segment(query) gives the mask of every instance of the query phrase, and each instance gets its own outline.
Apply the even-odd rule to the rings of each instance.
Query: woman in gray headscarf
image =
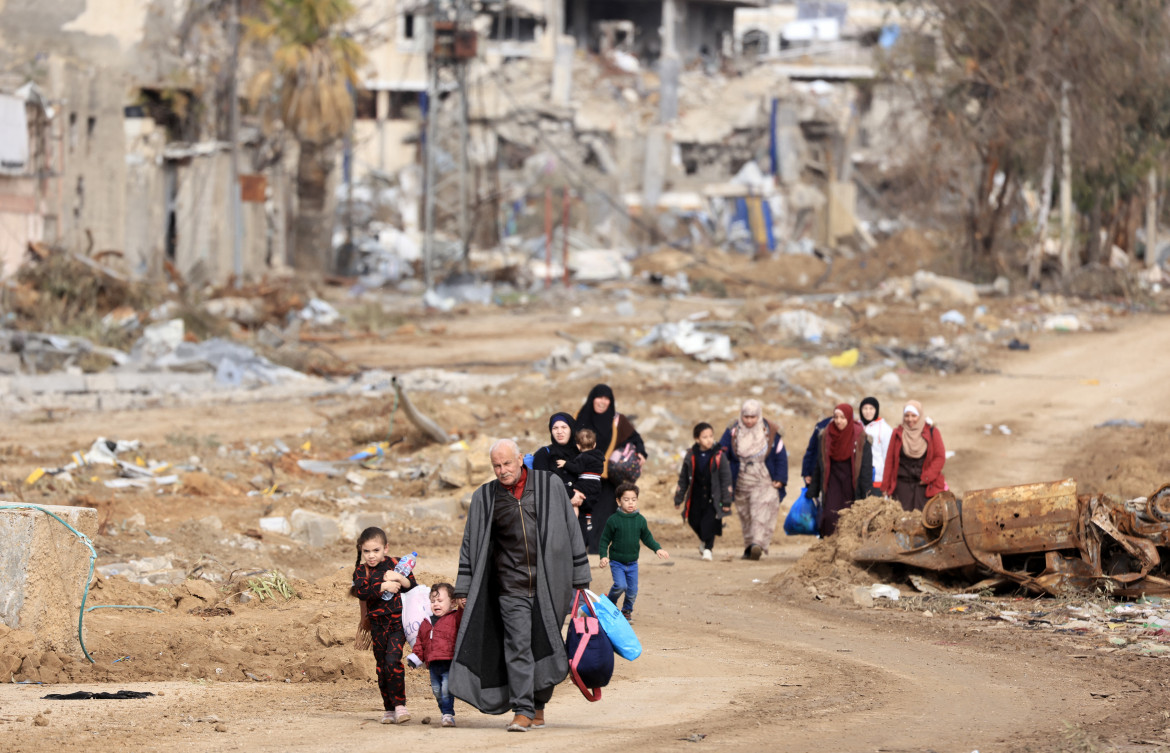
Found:
[[[745,545],[743,559],[758,560],[763,553],[767,553],[777,521],[781,501],[785,496],[788,473],[787,453],[779,426],[762,417],[762,407],[759,401],[750,399],[743,403],[739,418],[728,426],[720,441],[729,458],[734,488],[734,502],[740,519]]]

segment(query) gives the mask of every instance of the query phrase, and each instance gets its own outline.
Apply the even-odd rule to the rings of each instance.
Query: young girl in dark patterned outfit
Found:
[[[406,640],[402,620],[402,602],[400,594],[404,593],[417,585],[413,575],[404,576],[394,571],[399,561],[387,553],[388,541],[384,530],[371,526],[363,531],[357,541],[357,556],[351,593],[361,599],[363,612],[362,625],[370,630],[376,664],[378,683],[384,706],[383,724],[400,724],[410,720],[410,714],[406,707],[404,670],[401,661]],[[391,594],[390,600],[383,599],[383,592]]]

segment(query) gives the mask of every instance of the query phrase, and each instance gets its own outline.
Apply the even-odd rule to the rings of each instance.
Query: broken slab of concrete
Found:
[[[78,615],[87,584],[91,551],[81,540],[58,521],[43,512],[32,509],[0,509],[0,541],[5,543],[0,549],[0,622],[14,629],[29,631],[35,635],[37,648],[84,658],[78,638]],[[55,514],[86,536],[95,536],[98,526],[97,510],[91,508],[56,506],[43,506],[44,510]]]
[[[298,508],[292,512],[290,519],[292,530],[292,537],[302,541],[312,547],[321,548],[331,545],[339,540],[341,533],[338,521],[328,516]]]

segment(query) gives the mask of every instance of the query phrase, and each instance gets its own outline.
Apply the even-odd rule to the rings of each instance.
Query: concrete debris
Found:
[[[0,373],[15,373],[27,369],[34,373],[53,371],[61,367],[63,363],[88,354],[94,354],[107,358],[116,365],[123,365],[130,361],[129,354],[113,348],[98,346],[86,338],[34,332],[26,332],[4,329],[0,333]]]
[[[276,384],[285,381],[305,379],[305,375],[292,369],[274,364],[246,346],[218,338],[197,343],[180,342],[173,348],[139,364],[141,371],[212,372],[218,385],[235,387]]]
[[[281,516],[274,516],[270,517],[260,517],[259,523],[260,530],[279,534],[287,536],[292,533],[292,528],[288,518]]]
[[[726,361],[733,360],[730,337],[723,334],[700,331],[694,322],[687,320],[678,322],[658,324],[645,336],[637,341],[637,345],[643,347],[659,343],[669,343],[679,348],[684,353],[704,363],[715,360]]]
[[[957,304],[972,305],[977,304],[979,295],[975,285],[966,281],[934,274],[920,269],[912,278],[914,297],[921,302],[943,305],[953,305]]]
[[[342,316],[332,305],[318,298],[312,298],[305,307],[298,312],[298,317],[303,321],[318,326],[329,327],[342,321]]]
[[[570,252],[569,267],[576,281],[583,282],[598,282],[621,279],[629,279],[632,275],[632,267],[621,251],[609,249],[584,249]]]
[[[840,325],[823,318],[808,310],[797,310],[795,311],[785,311],[772,316],[765,323],[765,328],[774,327],[779,329],[786,336],[803,340],[813,343],[835,340],[845,329]]]
[[[135,361],[141,361],[162,356],[172,352],[184,343],[185,328],[183,320],[178,318],[145,327],[131,354]]]
[[[235,322],[248,327],[257,326],[265,321],[265,316],[258,301],[254,299],[236,297],[215,298],[204,302],[200,307],[203,312],[216,318]],[[172,344],[168,343],[169,349],[173,350],[177,346],[178,342]],[[182,332],[180,327],[179,336],[179,342],[182,342]],[[182,320],[173,320],[181,324]]]
[[[314,548],[321,548],[330,546],[340,539],[340,527],[336,520],[328,516],[298,508],[293,511],[290,517],[292,536]]]
[[[423,297],[423,302],[427,307],[441,311],[450,311],[461,303],[474,303],[482,305],[490,305],[493,300],[493,289],[491,283],[479,283],[471,281],[441,284],[426,292]]]
[[[178,583],[186,580],[184,570],[174,568],[171,557],[163,555],[98,566],[96,572],[103,577],[120,576],[132,582],[148,585],[164,585]]]

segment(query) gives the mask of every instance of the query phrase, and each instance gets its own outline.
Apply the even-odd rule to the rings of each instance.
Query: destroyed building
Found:
[[[555,193],[557,244],[625,256],[648,245],[729,246],[754,254],[869,246],[865,191],[858,189],[855,158],[885,160],[894,152],[868,138],[881,132],[891,104],[874,78],[872,66],[833,66],[832,54],[809,60],[744,59],[726,67],[744,47],[744,14],[789,15],[836,13],[839,3],[764,4],[761,0],[597,2],[586,0],[510,0],[479,5],[471,24],[479,40],[462,89],[469,99],[466,147],[458,137],[460,83],[449,69],[441,70],[434,105],[439,126],[435,180],[442,195],[437,227],[445,248],[457,248],[463,234],[477,250],[549,251],[544,217]],[[16,269],[29,242],[56,244],[105,258],[131,275],[159,276],[168,265],[184,278],[220,282],[238,271],[253,278],[285,267],[289,221],[295,214],[295,144],[274,145],[254,120],[246,121],[239,137],[242,222],[238,240],[230,232],[230,141],[224,127],[225,75],[198,67],[227,53],[224,25],[201,6],[185,3],[111,17],[101,0],[89,0],[36,17],[13,7],[0,12],[9,41],[8,61],[40,60],[0,88],[10,96],[34,80],[41,98],[24,116],[30,159],[41,163],[0,177],[0,221],[19,229],[4,240],[4,274]],[[339,220],[334,247],[356,234],[367,250],[397,254],[392,266],[406,272],[423,240],[425,125],[428,114],[428,3],[418,0],[382,0],[363,5],[357,24],[368,34],[352,136],[339,154],[329,190],[348,210]],[[871,36],[887,3],[847,3],[842,36]],[[468,219],[457,219],[455,190],[465,153]]]

